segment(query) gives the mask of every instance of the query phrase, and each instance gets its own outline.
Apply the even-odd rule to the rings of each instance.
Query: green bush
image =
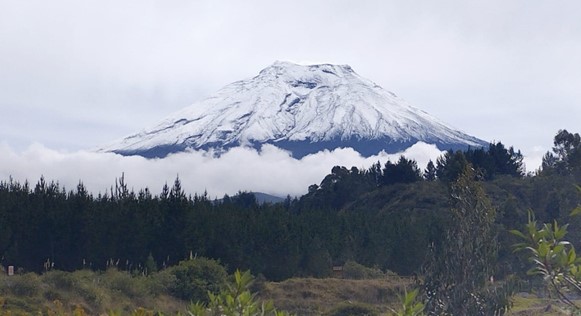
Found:
[[[72,289],[75,285],[75,281],[72,273],[57,270],[53,270],[46,273],[42,275],[43,281],[52,287],[64,290],[68,290]]]
[[[175,266],[168,269],[169,273],[174,275],[176,279],[174,284],[171,286],[170,291],[175,297],[187,300],[204,302],[208,302],[208,292],[213,293],[219,293],[226,282],[227,277],[227,273],[224,267],[220,265],[218,261],[205,258],[196,258],[180,262],[178,266]]]
[[[104,290],[95,286],[85,284],[80,286],[76,290],[78,295],[79,295],[89,304],[93,307],[97,307],[101,305],[105,300],[105,296]]]
[[[145,277],[140,276],[132,277],[128,272],[120,271],[115,268],[109,268],[104,275],[104,281],[107,287],[114,291],[117,291],[126,295],[127,297],[132,298],[142,297],[146,295],[146,290],[147,286]]]
[[[381,269],[375,268],[370,268],[362,265],[354,261],[347,261],[343,268],[343,277],[347,279],[373,279],[383,278],[387,275],[380,270]]]
[[[99,273],[88,270],[80,270],[70,273],[73,281],[73,291],[84,299],[88,303],[93,307],[96,307],[103,303],[107,301],[107,296],[103,288],[102,283],[102,277]]]
[[[168,269],[156,273],[150,274],[147,279],[147,287],[150,294],[154,296],[158,296],[158,295],[170,293],[174,287],[177,281],[177,279],[170,269]]]
[[[256,316],[260,315],[267,316],[288,316],[288,313],[276,310],[272,301],[261,301],[256,300],[256,294],[250,293],[249,288],[253,281],[253,278],[249,271],[243,273],[238,270],[233,274],[233,282],[229,284],[219,293],[215,295],[209,293],[209,304],[198,302],[190,305],[187,312],[188,315],[197,316],[210,316],[214,315],[235,316],[243,315]]]
[[[12,282],[10,282],[9,289],[11,293],[17,296],[23,296],[30,297],[35,296],[39,293],[41,285],[40,279],[37,274],[31,273],[26,273],[26,274],[10,277]]]
[[[52,302],[56,300],[60,300],[59,301],[63,299],[63,296],[57,291],[52,289],[48,289],[45,293],[44,291],[43,297],[47,300]]]

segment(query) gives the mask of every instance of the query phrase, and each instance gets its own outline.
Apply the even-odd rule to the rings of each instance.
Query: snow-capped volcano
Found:
[[[140,155],[146,157],[163,157],[171,153],[192,149],[215,149],[218,153],[236,146],[251,146],[257,148],[266,143],[291,151],[294,157],[299,158],[323,149],[332,149],[340,147],[351,147],[367,157],[383,150],[389,153],[400,151],[419,141],[435,144],[441,149],[452,149],[487,145],[484,141],[454,129],[427,113],[411,106],[407,102],[354,72],[350,66],[325,64],[304,66],[286,62],[276,62],[251,79],[234,82],[220,90],[214,95],[170,115],[155,126],[111,144],[100,150],[127,155]]]

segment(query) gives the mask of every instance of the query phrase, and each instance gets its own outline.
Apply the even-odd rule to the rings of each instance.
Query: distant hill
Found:
[[[279,203],[284,201],[286,199],[284,198],[259,192],[252,192],[255,196],[257,201],[259,204],[266,203]]]

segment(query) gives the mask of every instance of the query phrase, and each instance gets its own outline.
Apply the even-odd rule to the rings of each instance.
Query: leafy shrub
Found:
[[[131,298],[141,297],[145,296],[146,292],[146,281],[145,277],[133,277],[127,272],[120,271],[115,268],[111,268],[106,271],[104,277],[104,281],[111,290],[118,291],[122,293]]]
[[[46,283],[52,287],[64,290],[70,290],[75,286],[75,282],[74,278],[72,274],[64,271],[53,270],[43,274],[42,278],[44,281]]]
[[[107,296],[102,286],[102,276],[98,273],[88,270],[78,270],[70,274],[73,281],[73,286],[72,290],[81,297],[88,303],[93,307],[97,307],[107,301]]]
[[[347,279],[373,279],[383,278],[387,275],[380,270],[381,269],[375,268],[370,268],[360,264],[354,261],[347,261],[343,268],[343,277]]]
[[[221,290],[227,279],[227,274],[225,268],[219,264],[219,262],[211,259],[203,258],[196,258],[188,260],[182,261],[178,265],[168,269],[168,272],[174,275],[176,279],[172,287],[171,285],[170,291],[175,297],[187,300],[206,302],[208,301],[208,292],[213,293],[217,293]]]
[[[419,292],[419,289],[415,289],[409,292],[405,291],[405,294],[400,297],[401,306],[399,310],[392,310],[392,316],[423,316],[424,314],[425,305],[421,302],[418,296]],[[495,312],[494,315],[498,315]]]
[[[86,301],[90,304],[94,306],[96,306],[102,302],[103,298],[100,292],[97,288],[88,286],[81,286],[77,289],[77,293]]]
[[[255,299],[256,294],[252,294],[249,289],[253,279],[249,271],[243,273],[238,270],[233,274],[234,282],[226,286],[220,293],[215,294],[209,294],[209,304],[199,302],[190,305],[187,311],[188,315],[197,316],[210,316],[215,315],[234,316],[243,315],[256,316],[260,315],[267,316],[288,316],[288,313],[276,310],[271,300],[261,302]]]
[[[379,315],[377,311],[370,306],[363,304],[356,303],[354,304],[346,303],[342,303],[337,306],[327,313],[326,316],[374,316]]]
[[[26,297],[36,296],[39,292],[41,284],[39,277],[33,273],[27,273],[22,275],[17,276],[13,276],[13,280],[10,285],[9,288],[12,293],[17,296],[28,296]]]
[[[147,279],[147,289],[151,295],[156,296],[163,294],[170,293],[174,287],[177,281],[175,274],[173,274],[171,270],[167,269],[160,272],[154,273],[149,275]]]
[[[61,300],[62,299],[62,295],[59,292],[52,289],[48,289],[43,295],[44,298],[49,301]]]

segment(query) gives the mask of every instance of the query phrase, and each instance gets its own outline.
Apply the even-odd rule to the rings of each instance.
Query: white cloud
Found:
[[[32,145],[22,152],[18,152],[5,143],[0,145],[0,180],[7,180],[10,176],[21,182],[27,180],[34,185],[42,175],[47,180],[57,181],[69,190],[74,189],[80,180],[94,194],[107,192],[116,179],[123,174],[129,186],[136,190],[147,187],[157,195],[166,182],[170,187],[178,174],[185,192],[192,194],[207,191],[210,197],[220,197],[224,194],[234,194],[239,191],[258,191],[281,196],[290,195],[303,195],[310,184],[319,184],[335,165],[350,167],[367,168],[378,160],[383,164],[388,160],[396,161],[401,154],[388,155],[383,152],[375,156],[364,158],[350,148],[325,151],[306,156],[299,160],[291,157],[289,153],[270,145],[264,146],[261,152],[247,148],[234,148],[217,158],[205,152],[188,152],[171,155],[163,159],[147,159],[137,156],[127,157],[110,153],[100,153],[84,151],[64,152],[51,149],[39,144]],[[424,168],[429,159],[435,160],[441,153],[435,146],[422,143],[418,143],[401,153],[408,158],[417,160],[420,167]]]
[[[535,146],[535,147],[531,149],[528,155],[524,156],[523,161],[524,164],[526,168],[526,172],[533,172],[533,173],[538,170],[541,166],[542,164],[543,156],[550,150],[541,146]]]

